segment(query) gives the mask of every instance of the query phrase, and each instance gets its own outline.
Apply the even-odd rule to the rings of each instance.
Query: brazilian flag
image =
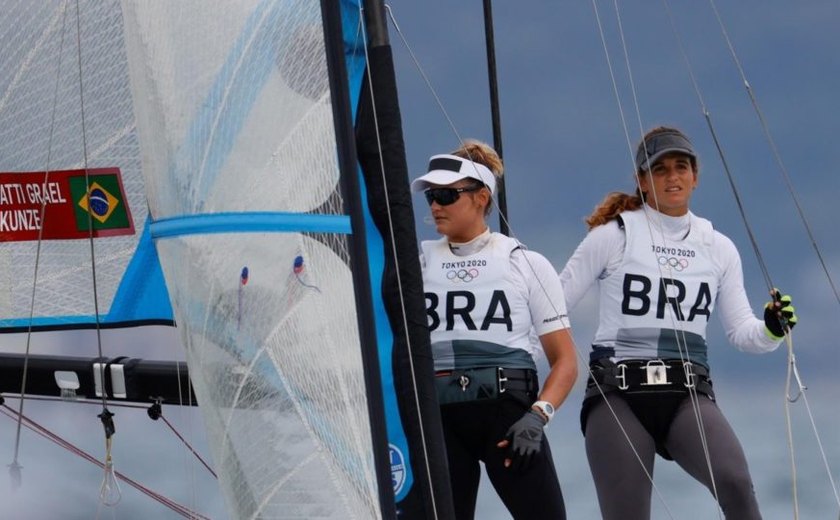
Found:
[[[90,186],[86,189],[85,176],[69,177],[70,191],[74,206],[77,227],[78,231],[87,231],[89,219],[88,213],[89,211],[94,230],[127,228],[131,226],[123,194],[116,174],[88,175]]]

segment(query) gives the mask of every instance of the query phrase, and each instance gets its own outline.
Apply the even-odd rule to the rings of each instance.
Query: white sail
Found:
[[[160,256],[187,354],[190,370],[232,516],[239,518],[368,518],[380,516],[352,285],[345,242],[340,232],[261,232],[261,222],[299,218],[305,227],[315,216],[341,223],[335,138],[327,81],[318,1],[218,2],[211,7],[203,2],[124,2],[127,50],[143,168]]]
[[[75,5],[65,2],[4,1],[0,40],[16,44],[5,45],[0,61],[0,190],[7,195],[0,205],[0,266],[5,266],[0,275],[0,328],[26,327],[33,298],[35,325],[57,326],[94,323],[94,295],[91,280],[91,244],[70,233],[56,237],[45,236],[40,245],[39,269],[34,299],[32,290],[38,248],[37,227],[47,229],[65,216],[61,210],[73,212],[76,203],[60,171],[118,167],[124,194],[121,208],[128,211],[132,226],[123,233],[97,242],[97,294],[101,322],[119,322],[163,316],[156,312],[121,310],[114,306],[117,293],[125,288],[128,265],[137,250],[147,213],[121,29],[121,13],[114,2],[82,2],[77,34]],[[55,186],[55,200],[47,205],[43,215],[34,190],[46,184]],[[27,236],[25,225],[38,222]],[[18,216],[24,214],[33,219],[22,223]],[[79,46],[83,49],[80,69]],[[80,88],[85,96],[83,109]],[[82,237],[88,234],[73,228]]]

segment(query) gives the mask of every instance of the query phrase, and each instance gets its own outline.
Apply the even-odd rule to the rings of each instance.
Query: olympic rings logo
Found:
[[[471,269],[464,269],[452,270],[448,271],[446,275],[447,279],[451,281],[456,283],[463,282],[467,283],[471,281],[479,276],[479,271],[473,268]]]
[[[680,272],[686,269],[689,265],[688,259],[683,258],[679,258],[662,256],[658,256],[658,261],[660,266],[669,267],[674,270]]]

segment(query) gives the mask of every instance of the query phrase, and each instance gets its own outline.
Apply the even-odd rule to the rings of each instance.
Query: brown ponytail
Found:
[[[634,195],[621,192],[610,192],[604,199],[585,220],[589,230],[606,223],[617,218],[621,212],[635,210],[641,208],[645,201],[637,188]]]

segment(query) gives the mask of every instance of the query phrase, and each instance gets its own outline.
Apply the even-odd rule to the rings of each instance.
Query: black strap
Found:
[[[600,359],[590,364],[591,372],[587,385],[585,397],[589,397],[600,394],[599,385],[604,392],[613,391],[620,391],[629,393],[666,391],[670,392],[679,391],[687,392],[692,384],[697,391],[706,395],[713,399],[714,395],[708,369],[702,365],[670,359],[662,360],[629,360],[614,362],[607,359]],[[648,384],[646,366],[666,366],[668,384],[656,385]]]
[[[449,377],[454,376],[459,377],[463,375],[469,376],[478,371],[492,371],[493,377],[497,382],[497,389],[499,394],[503,394],[507,391],[515,391],[527,393],[532,393],[536,396],[539,390],[539,383],[537,372],[532,369],[527,369],[496,367],[484,367],[482,368],[444,370],[435,372],[436,377]]]
[[[537,374],[535,370],[527,369],[508,369],[499,367],[500,372],[499,387],[500,391],[505,391],[509,390],[518,391],[529,393],[537,393],[539,389],[539,384]]]

